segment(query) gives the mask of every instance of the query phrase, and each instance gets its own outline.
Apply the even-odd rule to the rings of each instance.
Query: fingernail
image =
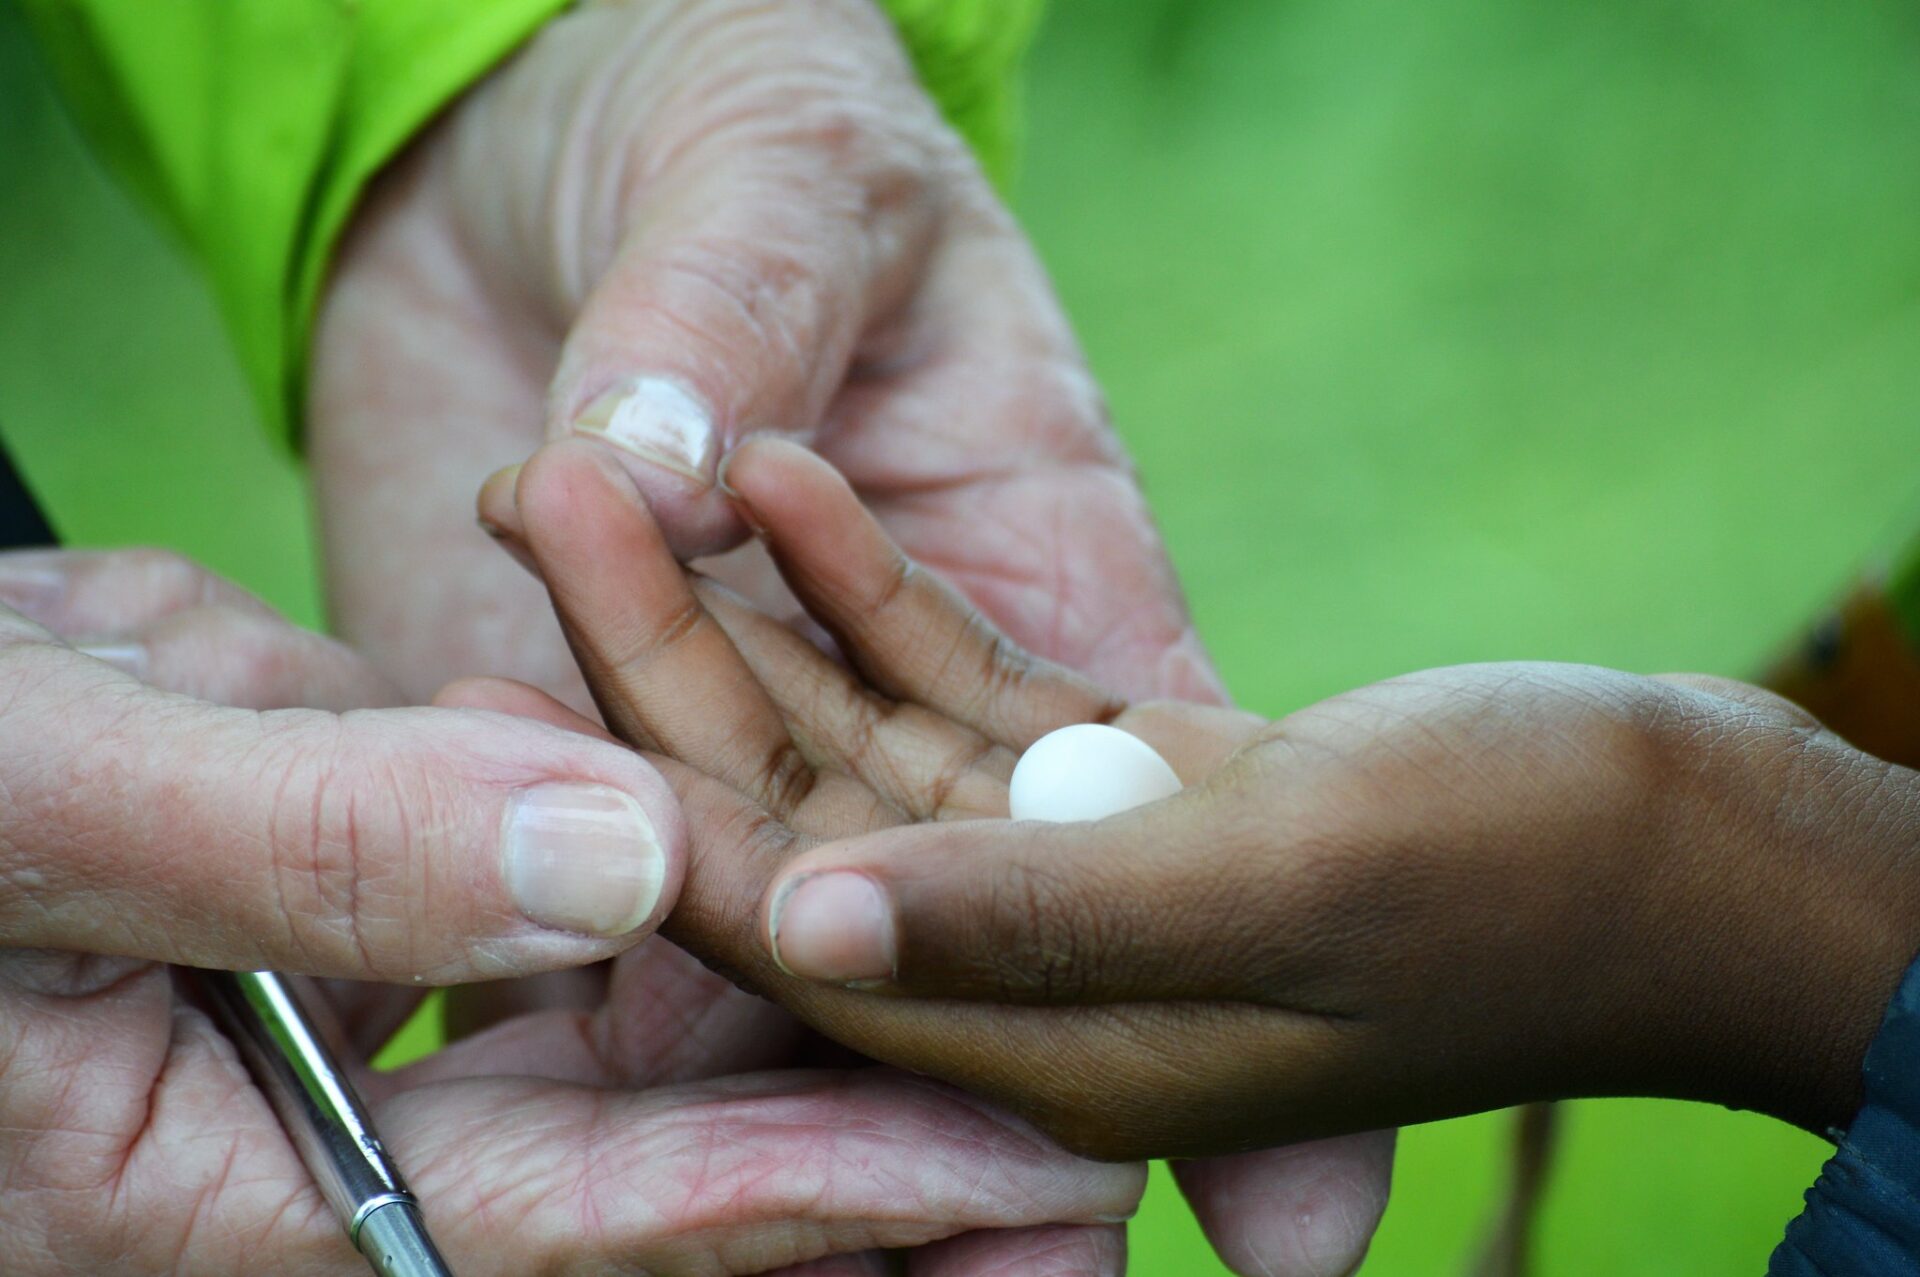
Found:
[[[21,564],[0,564],[0,603],[28,613],[50,607],[59,601],[67,589],[67,575],[57,569]]]
[[[807,979],[844,984],[892,979],[896,970],[896,925],[892,904],[879,884],[862,874],[841,871],[802,876],[785,886],[772,907],[769,931],[774,960],[786,973]]]
[[[609,937],[627,934],[648,920],[659,900],[666,872],[665,855],[651,821],[635,798],[611,787],[593,784],[554,782],[517,791],[509,802],[504,835],[504,869],[507,886],[519,909],[533,921],[551,928]]]
[[[144,644],[129,642],[107,642],[93,643],[83,642],[74,644],[76,650],[88,656],[116,667],[138,678],[144,679],[148,671],[148,651]]]
[[[517,510],[515,504],[515,491],[521,466],[513,465],[493,472],[482,483],[476,495],[475,512],[481,526],[497,537],[508,531],[511,521],[517,524]]]
[[[728,482],[729,470],[737,454],[737,447],[720,458],[716,475],[715,486],[731,503],[736,512],[756,537],[764,537],[767,531],[750,504]]]
[[[618,447],[711,487],[715,479],[718,447],[711,411],[680,383],[661,377],[634,377],[621,382],[595,399],[575,417],[572,428],[581,433],[596,435]]]

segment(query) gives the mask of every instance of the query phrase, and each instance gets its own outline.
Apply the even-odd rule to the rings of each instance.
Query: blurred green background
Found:
[[[1029,151],[1016,202],[1058,278],[1140,466],[1207,637],[1239,698],[1268,714],[1413,666],[1518,656],[1740,673],[1808,617],[1866,557],[1920,522],[1920,18],[1904,7],[1856,0],[1816,7],[1742,0],[1627,0],[1601,7],[1524,0],[1058,0],[1031,67]],[[317,620],[306,503],[297,470],[255,431],[210,306],[190,271],[89,165],[47,95],[10,8],[0,1],[0,427],[72,541],[169,543],[246,582],[303,621]],[[1824,1154],[1819,1141],[1752,1116],[1664,1102],[1576,1104],[1546,1211],[1543,1272],[1554,1275],[1756,1273]],[[1494,1115],[1407,1132],[1393,1204],[1367,1273],[1457,1274],[1501,1183],[1506,1117]],[[1134,1231],[1135,1271],[1155,1275],[1217,1272],[1162,1175]]]

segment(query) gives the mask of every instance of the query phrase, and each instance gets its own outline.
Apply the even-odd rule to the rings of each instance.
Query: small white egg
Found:
[[[1059,822],[1098,820],[1175,794],[1183,787],[1173,770],[1150,745],[1123,730],[1100,724],[1078,724],[1055,730],[1034,743],[1021,757],[1011,777],[1009,799],[1011,819]]]

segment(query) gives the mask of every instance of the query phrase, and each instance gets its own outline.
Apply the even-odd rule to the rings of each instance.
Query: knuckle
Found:
[[[892,215],[910,212],[923,206],[934,174],[940,167],[940,134],[910,124],[898,101],[884,96],[853,95],[836,85],[824,91],[801,95],[786,114],[781,130],[784,139],[814,157],[817,173],[841,184],[850,204],[848,209],[870,227]]]
[[[934,820],[974,814],[974,806],[963,799],[968,782],[978,775],[987,762],[1001,752],[1001,747],[988,737],[969,734],[957,740],[938,760],[929,783],[913,794],[911,802],[913,813],[919,820]]]
[[[284,685],[288,657],[273,626],[234,608],[209,604],[181,612],[157,624],[148,636],[149,666],[147,681],[164,689],[240,707],[262,709],[279,707],[269,690]]]
[[[267,769],[274,788],[264,840],[270,887],[266,904],[292,958],[305,973],[400,978],[418,974],[401,892],[406,884],[379,880],[383,862],[405,865],[435,817],[435,806],[416,773],[356,749],[345,724],[329,715],[289,710],[298,716],[300,731]],[[333,742],[324,741],[325,720],[332,720]]]
[[[798,243],[765,242],[751,245],[724,238],[698,237],[677,242],[662,251],[649,267],[661,287],[646,292],[640,304],[664,327],[675,328],[724,350],[736,350],[743,335],[778,364],[776,371],[802,381],[812,373],[819,336],[830,327],[836,284],[824,278]]]
[[[982,977],[998,994],[1010,1000],[1081,1001],[1102,984],[1103,955],[1111,950],[1116,923],[1091,902],[1084,879],[1027,861],[1015,861],[996,874],[984,902],[982,924],[971,929],[974,934],[1004,937],[984,958]]]
[[[161,623],[149,634],[149,683],[235,707],[262,710],[303,707],[352,708],[383,701],[387,694],[377,674],[351,649],[331,637],[303,630],[277,617],[256,614],[241,607],[222,604],[196,608]]]
[[[1125,460],[1110,429],[1110,409],[1094,374],[1077,358],[1061,354],[1031,362],[1014,377],[1008,392],[1018,395],[1018,401],[1028,406],[1043,439],[1054,440],[1062,456],[1107,463]]]
[[[976,689],[973,698],[973,708],[1016,701],[1020,692],[1033,673],[1034,661],[1030,654],[1004,634],[996,631],[979,648],[977,667],[963,685],[969,685]]]
[[[167,549],[155,547],[137,547],[111,553],[103,564],[109,576],[136,588],[154,610],[171,610],[194,605],[206,598],[213,580],[211,574],[183,555]]]
[[[789,739],[784,739],[757,764],[748,782],[748,791],[758,796],[762,804],[769,812],[783,816],[796,810],[817,783],[818,776],[800,748]]]
[[[618,677],[636,677],[659,660],[697,638],[712,623],[710,614],[691,593],[658,602],[658,610],[632,618],[629,624],[608,627],[603,631],[583,635],[583,640],[594,664]]]

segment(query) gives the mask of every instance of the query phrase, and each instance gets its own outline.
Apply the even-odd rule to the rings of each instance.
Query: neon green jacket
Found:
[[[299,421],[311,320],[331,251],[367,182],[426,122],[566,5],[566,0],[21,0],[23,8],[72,111],[100,155],[178,235],[207,272],[264,422],[289,439]],[[997,176],[1009,161],[1016,69],[1044,0],[884,0],[929,89]]]

